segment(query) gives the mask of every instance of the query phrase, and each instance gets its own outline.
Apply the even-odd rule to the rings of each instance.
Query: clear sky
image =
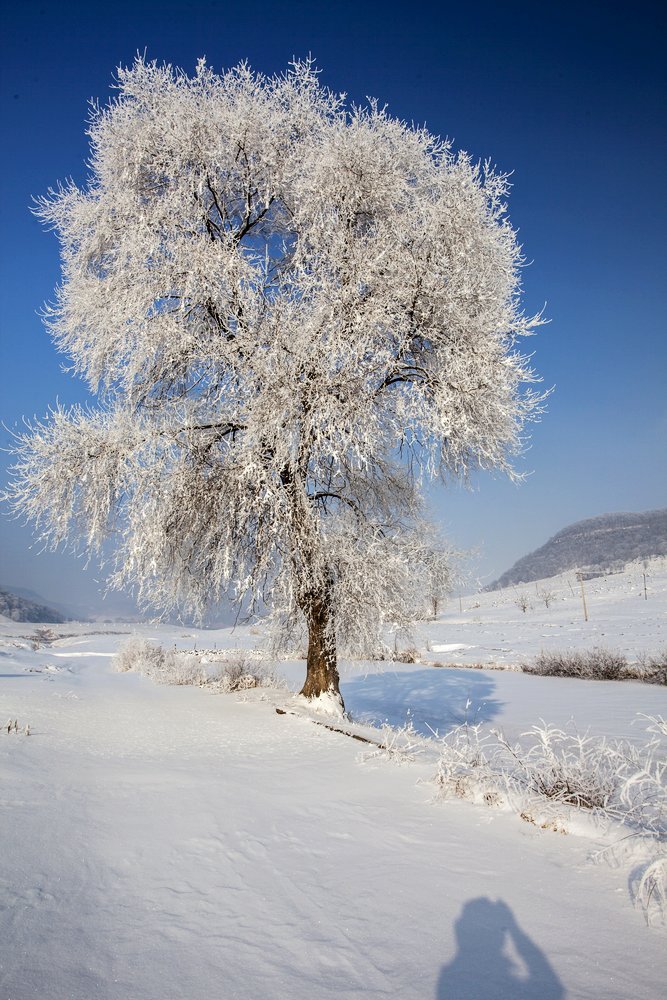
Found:
[[[519,466],[531,475],[521,487],[486,474],[475,480],[473,493],[458,489],[432,492],[435,515],[457,547],[480,549],[475,571],[487,582],[569,522],[608,511],[648,509],[667,505],[667,335],[665,309],[667,240],[666,20],[664,3],[558,2],[412,2],[265,0],[222,2],[174,0],[117,0],[113,4],[26,2],[3,14],[1,64],[3,156],[0,320],[2,343],[0,390],[2,420],[11,429],[23,416],[42,415],[56,398],[67,404],[85,399],[84,387],[60,370],[65,359],[56,354],[37,314],[59,278],[58,243],[29,213],[30,199],[67,177],[85,182],[87,100],[106,100],[116,65],[130,63],[138,50],[191,71],[202,54],[217,71],[244,60],[266,73],[284,70],[292,57],[314,54],[325,84],[357,101],[374,95],[397,116],[420,124],[513,175],[510,215],[530,263],[523,272],[526,311],[545,309],[550,321],[528,345],[546,385],[555,387],[546,417],[533,428],[531,446]],[[96,600],[98,573],[67,554],[38,554],[29,530],[0,518],[0,585],[29,588],[50,599],[88,605]],[[0,481],[6,480],[7,455],[0,458]]]

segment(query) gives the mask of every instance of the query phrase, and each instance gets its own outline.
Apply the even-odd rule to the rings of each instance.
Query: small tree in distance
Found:
[[[100,399],[97,410],[57,408],[19,437],[11,500],[52,545],[77,536],[94,552],[110,537],[115,547],[112,586],[133,585],[144,604],[202,612],[226,591],[241,601],[266,601],[285,632],[302,624],[308,631],[307,675],[302,694],[339,702],[336,644],[366,649],[384,622],[405,623],[412,615],[420,582],[447,574],[447,557],[422,519],[420,484],[423,476],[466,477],[472,469],[496,467],[509,472],[525,421],[539,412],[542,397],[525,386],[537,380],[515,345],[540,322],[519,311],[521,251],[505,215],[506,179],[426,132],[393,119],[373,102],[359,109],[321,86],[311,61],[295,63],[285,75],[266,78],[241,65],[218,76],[200,60],[194,76],[138,58],[131,68],[118,70],[118,96],[105,107],[92,109],[90,179],[83,190],[70,183],[38,201],[37,214],[57,231],[62,247],[62,284],[46,318],[56,344]]]

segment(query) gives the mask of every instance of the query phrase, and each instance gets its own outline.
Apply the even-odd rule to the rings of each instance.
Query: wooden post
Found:
[[[583,574],[579,573],[577,574],[580,584],[581,588],[581,592],[584,614],[584,619],[587,623],[588,619],[588,615],[585,595]]]

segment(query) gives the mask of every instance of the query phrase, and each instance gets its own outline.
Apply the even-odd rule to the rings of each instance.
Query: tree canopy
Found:
[[[309,630],[308,696],[338,690],[335,643],[366,646],[384,622],[401,623],[411,616],[420,579],[446,580],[448,565],[421,521],[420,486],[424,476],[464,477],[477,468],[510,471],[525,422],[541,409],[535,378],[517,343],[540,322],[523,314],[520,302],[521,249],[506,216],[507,178],[421,129],[396,120],[374,102],[359,108],[322,86],[311,62],[296,62],[284,75],[264,77],[243,64],[219,75],[200,60],[194,75],[141,59],[118,73],[118,94],[106,107],[92,107],[90,177],[83,189],[69,182],[38,201],[37,212],[60,236],[63,280],[46,318],[57,346],[99,399],[95,409],[56,409],[19,438],[12,499],[52,544],[77,536],[93,551],[111,536],[115,552],[112,585],[134,585],[143,601],[162,608],[184,607],[200,613],[223,593],[267,603],[287,628],[301,624]]]

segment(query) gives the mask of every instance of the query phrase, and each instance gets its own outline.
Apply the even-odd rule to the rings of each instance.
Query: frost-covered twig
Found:
[[[366,761],[378,758],[386,758],[398,764],[406,763],[414,761],[418,755],[423,753],[427,741],[415,731],[411,720],[401,727],[394,727],[386,723],[380,727],[378,743],[372,750],[365,751],[361,756],[362,760]]]
[[[667,848],[660,857],[655,858],[643,867],[640,877],[634,889],[635,900],[637,905],[643,909],[648,923],[652,923],[653,919],[662,920],[667,912]]]
[[[10,717],[3,728],[9,735],[12,731],[18,734],[19,730],[19,726],[18,719],[12,719]],[[31,733],[30,725],[26,724],[21,731],[24,735],[29,736]]]

